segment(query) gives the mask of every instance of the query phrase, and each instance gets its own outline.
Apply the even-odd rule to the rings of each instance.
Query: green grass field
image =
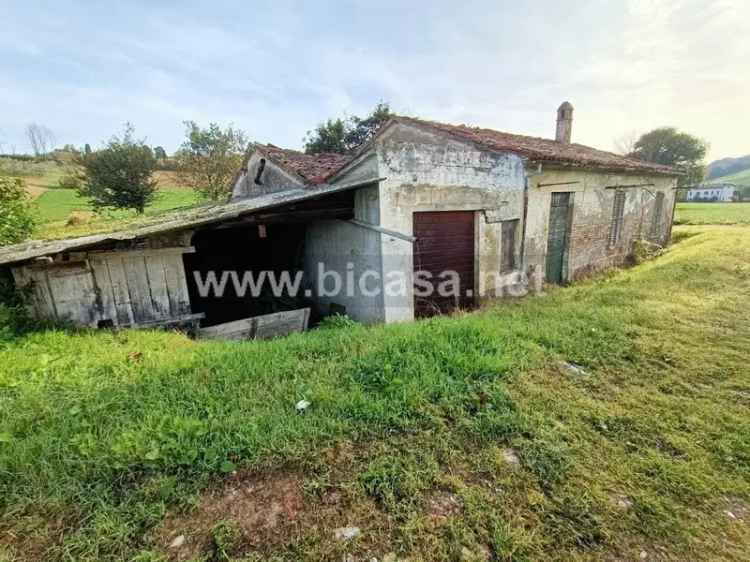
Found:
[[[675,224],[701,225],[708,224],[750,224],[750,202],[734,203],[683,203],[677,203],[675,218]]]
[[[261,561],[408,559],[412,561],[505,560],[746,560],[750,545],[750,372],[747,367],[750,344],[750,227],[679,227],[682,240],[655,261],[533,298],[502,302],[477,313],[407,324],[366,328],[346,323],[270,342],[197,342],[177,333],[139,331],[107,332],[51,330],[16,336],[6,330],[0,356],[0,553],[0,560],[90,561],[223,560]],[[357,525],[361,533],[349,542],[335,539],[333,529]],[[304,398],[312,404],[306,413],[296,414],[295,403]]]
[[[78,196],[74,189],[56,189],[45,191],[35,201],[35,205],[38,222],[38,228],[34,234],[34,238],[59,238],[97,233],[123,227],[135,222],[142,218],[152,217],[172,209],[194,205],[200,202],[197,194],[193,191],[182,188],[173,188],[165,187],[158,190],[155,202],[147,208],[143,216],[129,210],[107,211],[101,214],[94,214],[87,200]],[[80,224],[68,224],[68,218],[75,213],[84,218]]]
[[[65,221],[75,212],[91,212],[92,210],[88,200],[79,196],[73,189],[53,189],[45,192],[36,199],[39,220],[44,223],[51,223]],[[148,209],[146,214],[158,213],[162,211],[195,204],[197,200],[195,193],[189,190],[177,188],[170,189],[164,187],[158,191],[156,200]],[[107,212],[108,217],[116,219],[135,216],[134,212],[125,211]]]

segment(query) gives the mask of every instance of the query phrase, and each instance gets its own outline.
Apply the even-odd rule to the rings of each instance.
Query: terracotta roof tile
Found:
[[[493,130],[463,125],[454,125],[400,116],[394,119],[402,123],[428,127],[434,130],[497,152],[512,152],[533,161],[552,162],[579,167],[592,167],[616,171],[643,172],[673,175],[679,175],[680,172],[671,167],[640,161],[575,143],[567,144],[548,139],[507,133]]]
[[[401,116],[396,116],[389,123],[394,121],[428,128],[463,141],[471,142],[484,149],[499,152],[512,152],[535,162],[547,162],[582,168],[595,168],[616,171],[679,175],[679,171],[671,167],[642,161],[575,143],[566,144],[549,139],[507,133],[483,128],[449,124]],[[338,171],[351,161],[354,156],[334,153],[323,153],[309,154],[293,150],[284,149],[271,144],[257,146],[256,148],[285,169],[297,174],[309,185],[317,185],[325,182]]]
[[[299,175],[306,183],[316,185],[323,183],[338,170],[351,160],[351,156],[332,153],[325,153],[309,154],[293,150],[285,149],[269,144],[256,147],[267,156],[282,167]]]

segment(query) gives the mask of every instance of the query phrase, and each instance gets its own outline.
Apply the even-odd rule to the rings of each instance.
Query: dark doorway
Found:
[[[457,308],[470,308],[474,306],[475,236],[475,213],[471,211],[450,211],[448,212],[424,212],[414,213],[413,233],[416,238],[413,251],[415,283],[414,307],[416,316],[420,317],[449,312]],[[442,275],[452,271],[454,275]],[[450,279],[458,281],[451,284]]]
[[[348,220],[353,218],[354,190],[346,190],[321,197],[271,208],[197,231],[191,239],[196,253],[183,255],[192,313],[206,313],[200,325],[206,327],[251,317],[309,307],[315,311],[306,283],[302,276],[307,225],[316,221],[337,219]],[[200,277],[205,288],[205,280],[212,270],[219,283],[224,272],[236,272],[241,280],[246,274],[252,274],[256,285],[262,271],[266,274],[258,295],[246,284],[245,295],[238,294],[231,279],[227,281],[221,296],[212,291],[202,295],[195,275]],[[317,321],[313,314],[311,322]]]
[[[199,276],[205,287],[207,276],[213,274],[219,284],[225,272],[236,272],[240,281],[247,274],[252,274],[257,282],[262,271],[273,273],[278,280],[282,272],[287,271],[292,281],[302,268],[305,232],[305,224],[269,224],[199,231],[193,237],[192,243],[196,250],[194,254],[184,254],[184,261],[192,312],[206,314],[201,324],[205,327],[240,319],[287,310],[293,310],[307,305],[301,301],[300,295],[293,295],[287,290],[275,296],[269,282],[263,283],[261,291],[254,296],[251,286],[245,285],[245,295],[238,294],[232,279],[228,278],[220,296],[213,290],[201,296],[196,275]]]
[[[555,284],[562,284],[567,279],[567,265],[570,231],[570,223],[572,207],[572,194],[568,192],[552,193],[549,221],[546,261],[546,281]]]

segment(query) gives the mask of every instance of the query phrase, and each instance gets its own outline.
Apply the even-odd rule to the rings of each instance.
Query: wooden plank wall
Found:
[[[182,256],[195,250],[191,247],[172,247],[168,248],[128,250],[86,253],[80,260],[37,264],[18,267],[12,270],[18,288],[29,288],[31,306],[38,317],[70,322],[82,326],[132,327],[177,321],[190,315],[190,303]]]
[[[310,308],[304,308],[290,311],[285,311],[238,320],[204,328],[199,331],[199,337],[206,339],[246,340],[253,339],[270,339],[287,335],[296,332],[306,331],[309,322]]]

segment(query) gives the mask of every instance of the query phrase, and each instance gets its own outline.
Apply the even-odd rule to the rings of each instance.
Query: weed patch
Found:
[[[278,561],[405,558],[454,562],[461,559],[550,560],[638,559],[640,552],[663,548],[667,559],[740,560],[750,547],[743,507],[750,503],[749,380],[747,372],[750,230],[740,227],[689,227],[696,234],[639,266],[529,299],[494,303],[480,312],[404,325],[361,327],[337,318],[320,330],[269,342],[196,342],[178,333],[137,331],[9,330],[0,347],[0,553],[23,560],[95,562],[218,557]],[[333,530],[355,526],[361,531],[354,539],[338,540]],[[312,404],[303,416],[293,406],[303,398]],[[183,547],[169,547],[183,534]]]

